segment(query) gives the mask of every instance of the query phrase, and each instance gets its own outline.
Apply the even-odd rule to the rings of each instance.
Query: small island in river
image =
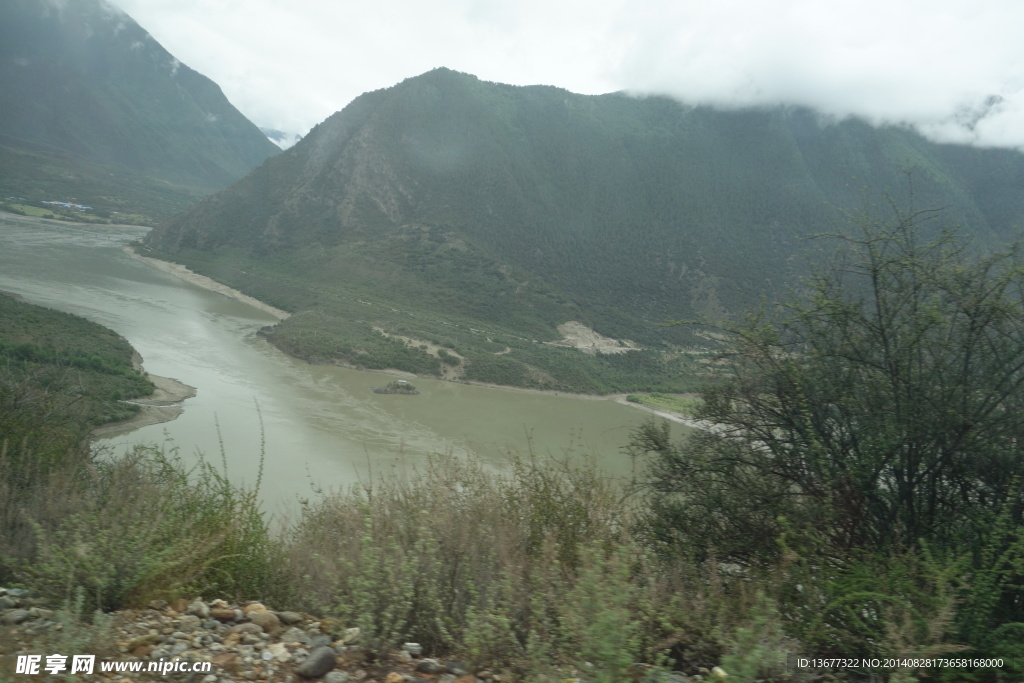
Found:
[[[372,392],[382,394],[397,394],[416,395],[420,393],[413,384],[405,380],[396,380],[383,387],[371,387]]]

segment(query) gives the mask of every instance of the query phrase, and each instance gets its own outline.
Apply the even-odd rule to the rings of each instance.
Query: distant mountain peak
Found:
[[[17,179],[43,176],[48,193],[62,194],[53,155],[76,164],[76,177],[96,173],[107,177],[121,169],[131,169],[129,174],[202,192],[224,187],[279,150],[226,99],[219,86],[175,58],[127,14],[106,0],[1,0],[0,5],[0,118],[4,145],[0,155],[10,154],[12,149],[31,147],[33,152],[0,159],[5,171],[0,179],[0,192],[21,196],[32,189]],[[89,164],[111,165],[102,171]],[[35,162],[40,168],[20,167]]]
[[[288,149],[304,138],[302,134],[285,132],[273,128],[265,127],[260,127],[260,131],[273,143],[283,150]]]

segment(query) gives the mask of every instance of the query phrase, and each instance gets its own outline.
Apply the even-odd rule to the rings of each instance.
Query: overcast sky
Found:
[[[734,106],[784,103],[810,105],[834,116],[860,115],[876,122],[910,123],[934,139],[1024,148],[1024,2],[1018,0],[237,0],[113,0],[178,59],[217,82],[234,105],[257,124],[301,134],[364,92],[387,87],[441,65],[501,83],[556,85],[578,93],[595,94],[620,90],[668,94],[687,102]]]

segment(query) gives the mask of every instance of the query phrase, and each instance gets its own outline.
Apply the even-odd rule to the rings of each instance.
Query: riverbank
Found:
[[[184,400],[196,396],[197,389],[175,379],[153,375],[146,373],[147,378],[157,387],[149,397],[128,401],[139,406],[140,412],[128,420],[103,425],[92,431],[93,438],[103,438],[132,431],[147,426],[171,421],[178,417],[185,410],[181,404]]]
[[[289,318],[291,314],[272,306],[206,276],[194,272],[183,265],[140,255],[130,246],[126,246],[122,249],[132,257],[155,268],[185,281],[203,288],[223,295],[251,306],[282,320]]]
[[[539,395],[566,397],[595,401],[611,401],[640,410],[684,426],[697,429],[708,430],[712,425],[691,418],[681,413],[656,409],[626,400],[627,394],[600,395],[596,394],[580,394],[569,392],[518,387],[468,380],[452,377],[441,377],[442,381],[450,381],[493,389]],[[140,255],[131,246],[125,246],[124,251],[132,257],[157,269],[175,276],[190,283],[247,304],[276,317],[280,320],[286,319],[290,314],[207,277],[196,273],[182,265]],[[374,372],[409,380],[418,378],[414,373],[393,369],[375,369]],[[355,370],[365,370],[354,365],[336,361],[335,365]]]

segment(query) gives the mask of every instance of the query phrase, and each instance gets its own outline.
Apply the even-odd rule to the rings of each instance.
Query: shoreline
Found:
[[[99,223],[65,220],[53,218],[47,218],[40,216],[33,216],[18,214],[7,211],[0,210],[0,218],[20,222],[40,223],[55,227],[67,227],[90,228],[98,229],[105,228],[127,228],[143,230],[152,230],[154,226],[150,226],[128,223]]]
[[[172,421],[184,412],[183,400],[196,396],[197,389],[175,379],[153,375],[146,372],[146,376],[155,386],[154,392],[147,397],[126,401],[141,407],[140,413],[127,420],[101,425],[91,432],[92,439],[107,438],[133,431],[146,426]]]
[[[424,376],[426,378],[459,383],[487,388],[541,395],[568,397],[593,401],[602,400],[611,401],[647,412],[651,414],[687,427],[704,430],[710,429],[711,425],[685,416],[681,414],[652,408],[627,401],[625,393],[604,395],[588,394],[510,386],[469,380]],[[288,318],[290,314],[216,281],[206,276],[195,273],[183,265],[139,255],[131,246],[124,246],[124,251],[131,256],[157,269],[208,290],[216,292],[252,306],[281,320]],[[355,370],[373,372],[404,379],[419,379],[416,374],[396,369],[379,369],[369,370],[346,363],[328,362],[323,365],[333,365]]]
[[[219,282],[207,276],[196,273],[183,265],[142,255],[127,244],[122,250],[128,255],[161,271],[172,275],[192,284],[220,294],[253,307],[280,320],[286,320],[291,314],[252,297]]]
[[[511,386],[467,380],[454,380],[428,376],[423,378],[500,390],[537,395],[559,396],[592,401],[610,401],[646,412],[686,427],[706,431],[714,431],[713,424],[691,418],[681,413],[657,409],[627,400],[628,393],[602,394],[589,394]],[[343,363],[333,363],[337,366],[364,372],[373,372],[406,379],[421,379],[416,374],[395,369],[376,369],[370,370]]]

